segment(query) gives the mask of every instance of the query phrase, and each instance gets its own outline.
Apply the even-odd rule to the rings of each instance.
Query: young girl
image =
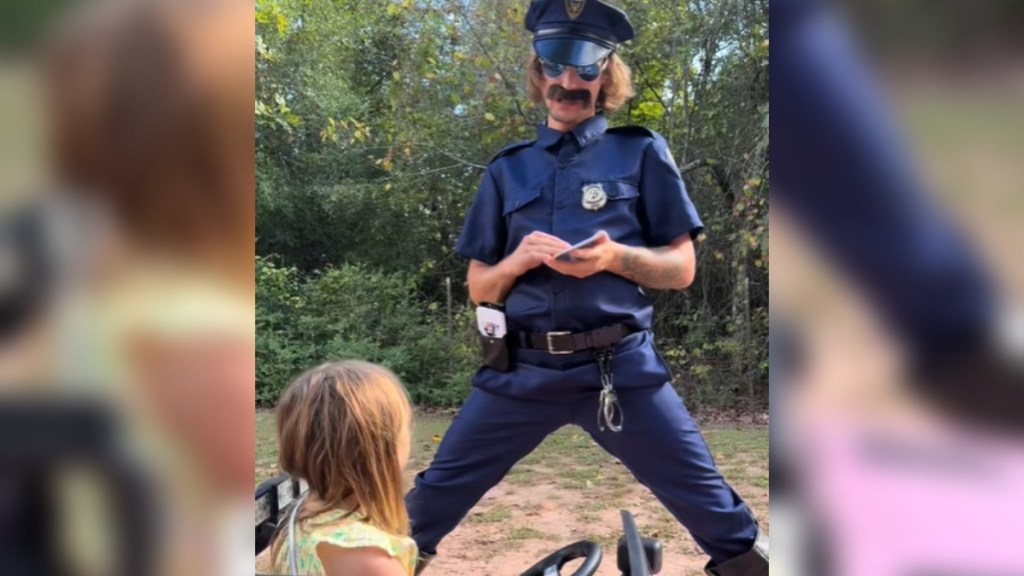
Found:
[[[284,391],[276,410],[281,466],[289,475],[307,481],[310,490],[281,527],[271,551],[275,572],[300,576],[413,576],[417,551],[408,535],[408,519],[403,499],[403,471],[410,454],[412,414],[406,391],[394,374],[384,368],[364,362],[348,361],[322,365],[303,374]]]

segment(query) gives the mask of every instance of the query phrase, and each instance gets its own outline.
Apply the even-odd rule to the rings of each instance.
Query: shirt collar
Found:
[[[576,127],[571,131],[581,148],[589,142],[605,132],[607,128],[607,121],[603,113],[599,112],[592,117],[588,119]],[[537,129],[537,144],[544,148],[554,145],[563,137],[563,133],[549,127],[544,123],[540,123]]]
[[[588,142],[603,134],[607,128],[607,122],[603,113],[599,112],[592,117],[575,128],[573,132],[576,137],[579,144],[582,147],[586,146]]]

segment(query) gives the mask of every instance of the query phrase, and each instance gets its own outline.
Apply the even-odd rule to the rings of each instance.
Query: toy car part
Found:
[[[303,481],[297,481],[287,474],[282,474],[259,485],[256,490],[255,499],[256,507],[255,554],[258,555],[269,546],[280,522],[287,518],[287,511],[308,489],[308,485]]]
[[[568,545],[544,558],[525,572],[520,576],[558,576],[562,567],[569,562],[581,558],[585,558],[583,564],[571,576],[591,576],[596,573],[602,559],[602,552],[599,545],[594,542],[585,540]]]

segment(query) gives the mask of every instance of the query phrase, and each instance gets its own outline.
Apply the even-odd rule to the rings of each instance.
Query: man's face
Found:
[[[569,66],[561,67],[548,65],[545,72],[543,63],[541,73],[543,94],[550,118],[567,128],[572,128],[595,114],[598,96],[607,79],[605,71],[607,64],[603,61],[598,64],[598,74],[593,80],[588,81],[580,76],[575,67]],[[559,76],[552,78],[549,72],[558,72],[562,68]]]

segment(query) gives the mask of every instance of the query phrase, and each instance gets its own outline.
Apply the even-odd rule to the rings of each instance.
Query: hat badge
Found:
[[[604,207],[607,201],[607,195],[600,183],[585,185],[582,190],[582,207],[588,210],[595,211]]]
[[[566,4],[566,10],[568,15],[571,20],[575,20],[581,15],[587,0],[565,0]]]

